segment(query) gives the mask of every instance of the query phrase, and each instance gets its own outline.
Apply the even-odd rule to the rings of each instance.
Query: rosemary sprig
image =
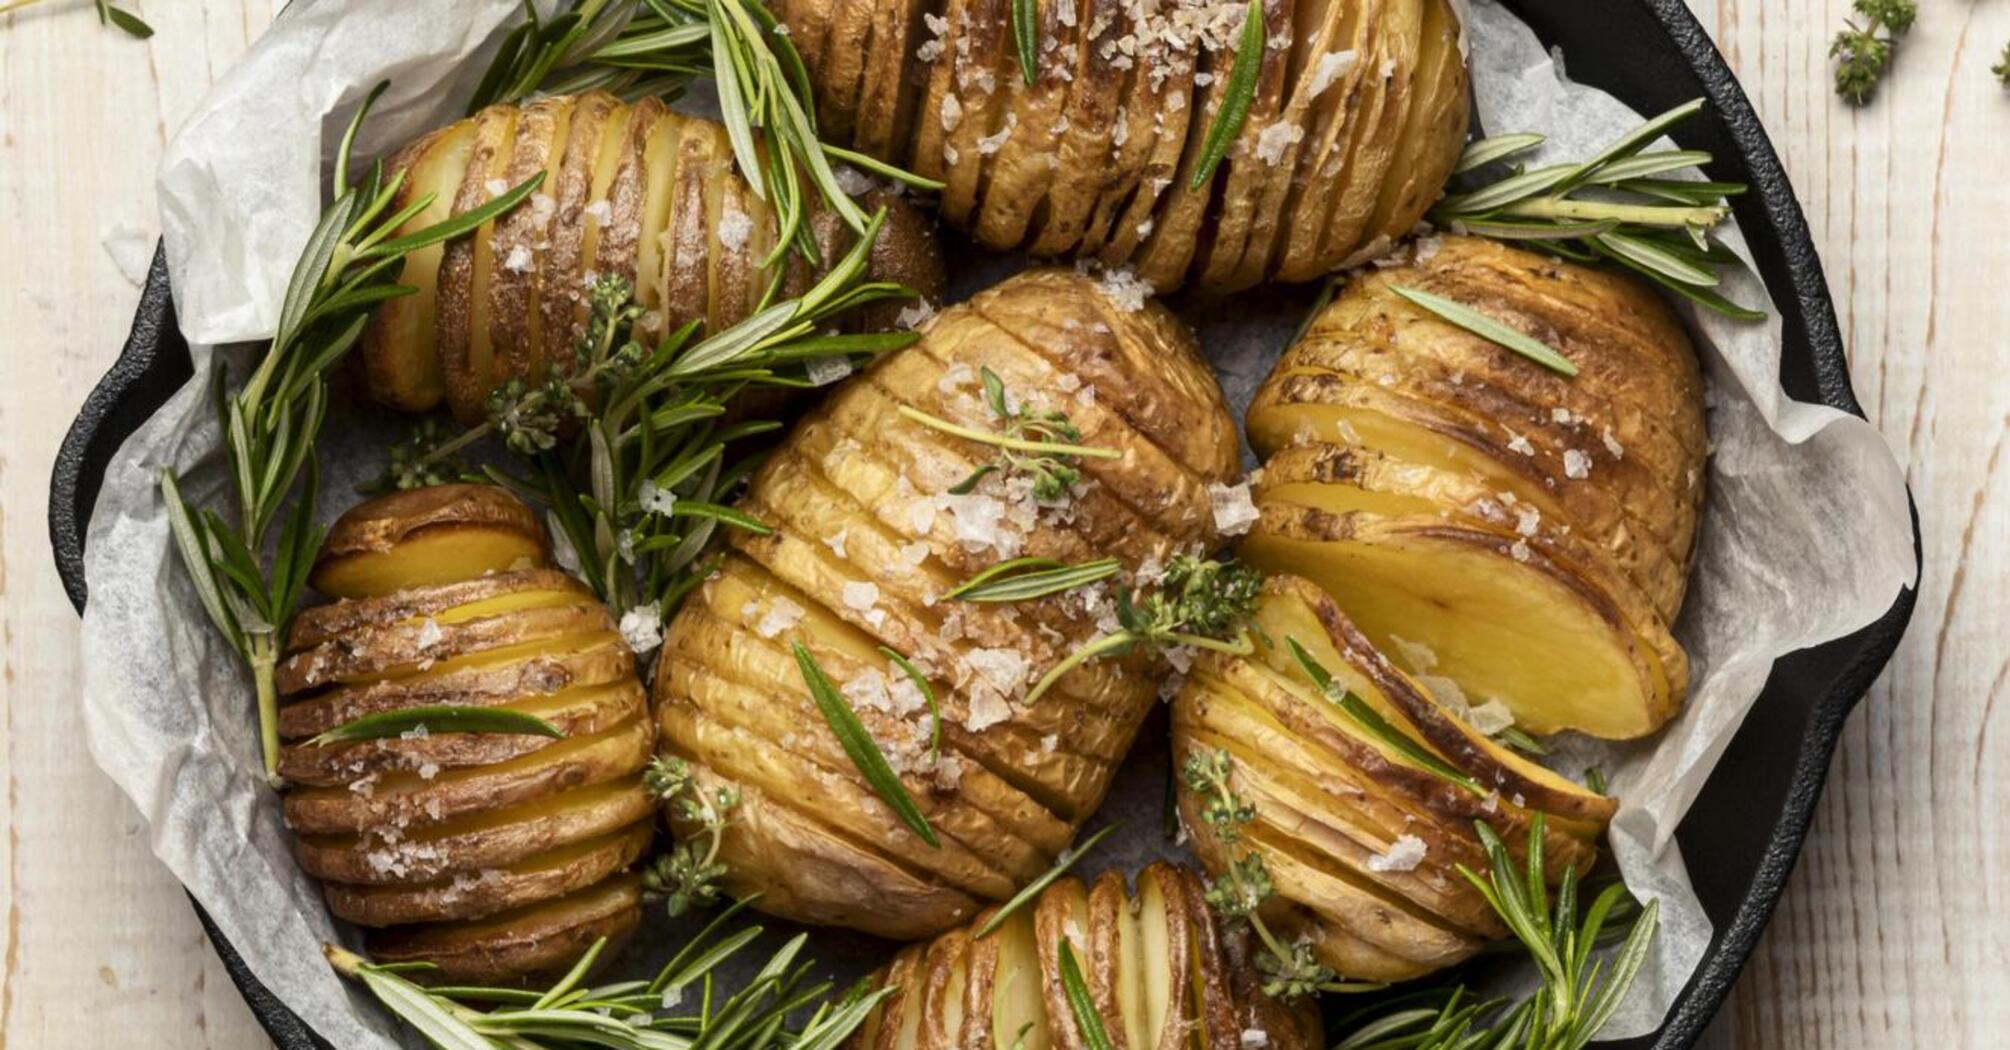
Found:
[[[2010,42],[2006,42],[1999,60],[1991,69],[1992,73],[2006,88],[2010,88]]]
[[[1089,1050],[1112,1050],[1112,1044],[1099,1012],[1090,993],[1069,939],[1063,936],[1058,947],[1058,968],[1064,993],[1083,1044]]]
[[[1531,735],[1515,726],[1510,725],[1493,734],[1493,738],[1499,742],[1524,753],[1540,757],[1550,754],[1547,746]]]
[[[802,642],[792,642],[793,652],[806,686],[814,702],[837,737],[842,748],[868,783],[902,822],[932,848],[941,848],[940,840],[856,714]]]
[[[734,397],[750,386],[803,387],[806,363],[833,355],[860,360],[913,342],[914,332],[826,334],[831,321],[865,304],[913,295],[902,286],[864,280],[871,246],[884,220],[883,211],[868,222],[867,234],[802,298],[768,305],[733,327],[694,342],[695,323],[670,334],[652,348],[636,340],[634,326],[642,312],[627,281],[612,275],[597,280],[590,293],[590,321],[568,372],[531,387],[515,380],[492,395],[488,419],[450,440],[392,455],[395,484],[420,479],[472,444],[494,434],[521,456],[529,470],[521,477],[488,467],[490,478],[545,506],[578,562],[578,573],[627,625],[638,650],[660,633],[662,617],[711,570],[708,546],[720,525],[765,534],[767,526],[726,504],[756,463],[751,457],[727,458],[736,441],[780,427],[774,420],[720,423]]]
[[[1206,894],[1207,901],[1230,927],[1247,922],[1259,940],[1257,966],[1265,976],[1264,993],[1285,1002],[1320,992],[1349,993],[1378,990],[1383,984],[1341,981],[1331,968],[1319,962],[1311,945],[1303,940],[1285,944],[1268,926],[1259,910],[1274,890],[1263,856],[1253,851],[1234,857],[1243,827],[1256,817],[1255,808],[1234,794],[1231,782],[1234,761],[1226,750],[1201,750],[1190,753],[1181,770],[1183,784],[1200,799],[1200,814],[1225,853],[1222,876],[1211,881]]]
[[[1580,370],[1559,352],[1540,341],[1491,317],[1480,311],[1451,299],[1405,286],[1392,285],[1391,290],[1406,300],[1455,325],[1566,376],[1575,376]]]
[[[958,495],[970,493],[986,475],[1001,470],[1032,478],[1032,494],[1038,502],[1053,503],[1065,500],[1082,475],[1076,464],[1080,457],[1113,459],[1122,457],[1118,450],[1080,444],[1082,436],[1063,411],[1032,409],[1022,403],[1014,406],[1001,378],[987,366],[980,369],[984,401],[998,422],[995,432],[959,425],[903,403],[898,409],[904,417],[945,433],[999,448],[999,461],[982,465],[948,491]]]
[[[644,783],[650,794],[671,807],[679,819],[699,825],[697,833],[680,836],[669,852],[654,857],[643,872],[646,891],[665,900],[668,914],[674,919],[694,907],[709,905],[722,893],[717,883],[728,871],[718,857],[726,828],[731,824],[740,799],[737,789],[722,787],[708,794],[693,774],[686,760],[658,755],[644,772]]]
[[[833,1000],[831,982],[805,983],[814,963],[798,960],[808,936],[800,933],[774,953],[747,984],[732,995],[714,998],[715,970],[763,933],[757,925],[720,938],[725,922],[741,909],[738,903],[720,915],[671,959],[654,978],[585,987],[584,980],[607,942],[599,939],[565,977],[543,992],[504,987],[420,987],[403,974],[431,968],[427,965],[374,965],[346,949],[324,944],[324,954],[337,972],[362,984],[387,1010],[442,1050],[556,1050],[583,1046],[633,1050],[836,1050],[894,988],[890,986],[867,994],[861,987]],[[678,1010],[684,988],[696,984],[705,989],[694,1010]],[[810,1010],[800,1027],[788,1020]]]
[[[1726,199],[1746,192],[1743,184],[1659,177],[1709,164],[1710,153],[1691,150],[1650,151],[1646,148],[1672,128],[1701,111],[1705,100],[1698,98],[1650,119],[1584,162],[1514,170],[1489,183],[1446,197],[1429,215],[1436,225],[1506,240],[1542,242],[1543,249],[1580,262],[1606,261],[1636,272],[1668,290],[1723,315],[1741,320],[1763,320],[1764,313],[1735,304],[1717,292],[1719,269],[1740,264],[1736,256],[1709,236],[1731,213]],[[1505,162],[1542,144],[1541,136],[1526,133],[1491,137],[1468,145],[1457,167],[1467,173]]]
[[[945,594],[943,598],[975,602],[1015,602],[1032,600],[1089,585],[1114,576],[1121,571],[1121,563],[1113,557],[1072,565],[1054,559],[1039,557],[1022,557],[1000,562],[980,572]]]
[[[1553,901],[1544,876],[1541,814],[1532,819],[1525,863],[1518,865],[1493,830],[1481,822],[1474,826],[1488,857],[1488,872],[1483,876],[1460,864],[1459,870],[1484,896],[1534,962],[1543,982],[1536,992],[1510,1006],[1505,1000],[1472,1001],[1458,988],[1437,1009],[1405,1007],[1363,1025],[1335,1046],[1335,1050],[1470,1050],[1509,1046],[1530,1050],[1582,1050],[1614,1015],[1637,976],[1658,925],[1658,902],[1650,902],[1631,918],[1619,950],[1607,961],[1593,959],[1594,950],[1608,939],[1607,923],[1624,922],[1630,897],[1624,885],[1615,881],[1597,894],[1579,916],[1579,890],[1575,868],[1567,869]]]
[[[1478,796],[1485,796],[1488,792],[1472,777],[1446,761],[1388,721],[1356,694],[1338,685],[1327,670],[1294,638],[1286,638],[1286,645],[1299,666],[1329,700],[1363,731],[1409,761],[1447,782]]]
[[[930,747],[928,753],[928,762],[933,765],[939,762],[942,733],[942,722],[939,704],[934,691],[926,676],[905,656],[887,646],[878,646],[880,653],[888,658],[890,662],[906,675],[922,696],[930,713],[931,723]]]
[[[1834,79],[1836,92],[1852,105],[1863,106],[1873,97],[1889,66],[1897,39],[1908,32],[1917,16],[1916,0],[1854,0],[1852,7],[1857,17],[1848,20],[1831,45],[1830,56],[1839,60]]]
[[[1021,71],[1026,84],[1031,85],[1035,83],[1038,73],[1038,25],[1037,0],[1012,0],[1012,24]]]
[[[1267,40],[1264,18],[1264,0],[1248,0],[1246,13],[1223,97],[1205,136],[1202,153],[1190,183],[1190,189],[1198,190],[1206,184],[1241,132],[1252,107]]]
[[[384,712],[361,717],[333,728],[310,739],[307,746],[323,746],[334,743],[401,736],[410,733],[458,733],[523,734],[562,739],[566,735],[547,720],[527,713],[503,708],[456,705],[435,705]]]
[[[235,522],[187,501],[172,470],[162,470],[160,483],[171,529],[183,564],[209,618],[252,670],[257,696],[263,756],[268,777],[276,778],[279,749],[274,671],[282,637],[298,605],[321,534],[313,513],[318,476],[315,444],[328,404],[328,378],[359,338],[377,304],[415,290],[396,282],[406,253],[466,234],[519,203],[541,183],[541,173],[480,207],[408,235],[395,236],[397,229],[432,203],[430,193],[392,214],[404,174],[385,179],[381,161],[355,183],[350,180],[350,158],[357,131],[388,82],[370,91],[339,143],[333,177],[334,199],[310,235],[288,283],[274,337],[259,364],[236,394],[226,392],[226,369],[215,368],[212,396],[222,430],[238,514]],[[259,560],[269,530],[296,487],[299,494],[281,528],[270,566]]]
[[[1064,850],[1050,869],[1027,885],[997,911],[972,937],[981,938],[995,931],[1016,911],[1041,895],[1045,889],[1062,876],[1084,855],[1121,826],[1120,821],[1106,826],[1075,845]]]
[[[1175,558],[1155,590],[1136,599],[1127,588],[1119,590],[1117,598],[1119,630],[1093,639],[1048,670],[1027,694],[1025,703],[1033,703],[1071,669],[1102,656],[1125,653],[1142,644],[1155,649],[1183,645],[1243,656],[1254,649],[1246,626],[1255,609],[1262,574],[1233,560],[1217,561],[1183,555]]]
[[[656,95],[675,97],[695,78],[711,78],[738,168],[756,195],[776,207],[782,233],[766,264],[778,262],[792,246],[814,260],[818,250],[808,222],[809,187],[854,230],[864,232],[869,217],[843,189],[832,162],[837,160],[920,189],[941,189],[941,184],[865,156],[823,143],[818,133],[807,71],[791,40],[761,0],[570,0],[556,14],[542,19],[527,2],[525,20],[508,36],[476,93],[471,110],[498,101],[514,101],[540,92],[565,93],[604,88],[630,98]]]

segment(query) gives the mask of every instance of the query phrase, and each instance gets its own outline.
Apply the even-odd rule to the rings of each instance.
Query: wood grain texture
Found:
[[[1842,107],[1828,90],[1827,39],[1846,17],[1847,0],[1689,0],[1747,86],[1795,181],[1832,279],[1862,401],[1897,449],[1920,505],[1928,559],[1912,633],[1846,733],[1806,851],[1773,926],[1706,1046],[1752,1050],[1984,1047],[2010,1028],[2010,997],[1997,986],[2010,969],[2010,684],[2010,464],[2002,450],[2010,431],[2010,236],[2010,96],[1986,72],[2010,37],[2010,3],[2000,0],[1929,1],[1883,95],[1862,112]],[[73,691],[78,678],[76,626],[48,557],[44,512],[49,465],[68,420],[119,348],[158,227],[151,177],[167,134],[272,16],[275,0],[139,1],[159,35],[143,44],[97,27],[81,0],[55,0],[0,20],[0,443],[0,813],[8,832],[0,842],[0,1047],[63,1046],[82,994],[117,1007],[120,1026],[164,1050],[259,1047],[266,1043],[210,953],[174,881],[150,858],[145,827],[85,754]]]

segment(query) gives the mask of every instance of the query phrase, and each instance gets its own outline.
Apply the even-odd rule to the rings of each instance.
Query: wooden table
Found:
[[[1920,505],[1928,560],[1911,635],[1846,732],[1807,850],[1769,934],[1707,1045],[1753,1049],[1998,1046],[2010,1015],[2010,813],[2010,646],[2010,463],[2002,458],[2010,413],[2010,95],[1986,71],[2010,39],[2010,2],[1929,0],[1883,96],[1862,112],[1843,107],[1828,90],[1827,39],[1847,14],[1845,0],[1690,0],[1751,92],[1799,190],[1836,294],[1862,403],[1892,441]],[[0,1046],[113,1045],[129,1032],[162,1049],[259,1047],[264,1038],[207,946],[177,885],[149,854],[146,826],[88,758],[74,698],[79,675],[77,625],[51,565],[44,518],[50,462],[70,418],[119,349],[157,231],[153,169],[176,124],[273,16],[275,0],[138,1],[159,34],[145,44],[97,27],[85,2],[53,0],[0,21],[0,644],[7,837],[0,841],[0,908],[6,912]]]

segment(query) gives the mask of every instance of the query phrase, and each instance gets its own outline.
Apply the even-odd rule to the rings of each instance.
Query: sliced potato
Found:
[[[640,921],[641,884],[638,877],[625,874],[577,892],[470,923],[429,924],[372,931],[366,940],[371,956],[382,962],[427,961],[438,968],[419,974],[419,980],[459,984],[520,984],[533,986],[550,981],[572,966],[585,951],[602,938],[614,943],[604,957],[611,958]]]
[[[318,591],[336,598],[379,596],[410,587],[459,582],[490,573],[548,565],[548,546],[542,525],[522,502],[495,486],[455,484],[394,493],[361,503],[344,513],[330,529],[309,581]]]
[[[339,917],[364,926],[389,926],[428,922],[479,919],[585,889],[632,865],[646,853],[655,832],[646,819],[604,836],[574,843],[520,862],[413,886],[397,885],[377,886],[330,883],[323,888],[330,910]]]

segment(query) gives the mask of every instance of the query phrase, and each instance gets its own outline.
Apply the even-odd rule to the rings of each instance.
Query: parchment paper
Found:
[[[361,147],[368,157],[459,114],[501,25],[517,7],[511,0],[327,0],[293,3],[217,87],[173,141],[159,177],[163,220],[180,323],[194,348],[197,377],[127,441],[111,463],[88,534],[83,699],[91,752],[150,822],[154,852],[193,892],[258,977],[335,1046],[373,1050],[397,1045],[388,1020],[322,964],[319,944],[350,936],[329,920],[315,884],[295,867],[275,796],[261,782],[249,680],[207,622],[172,553],[156,479],[164,466],[181,472],[191,498],[218,506],[225,494],[215,422],[202,394],[210,369],[247,360],[245,348],[212,348],[268,337],[290,269],[320,208],[323,163],[354,105],[377,79],[393,80]],[[1778,383],[1779,322],[1748,325],[1690,313],[1710,378],[1710,496],[1694,578],[1678,633],[1694,659],[1695,683],[1686,710],[1663,734],[1633,747],[1573,746],[1566,770],[1601,762],[1625,803],[1612,829],[1613,849],[1635,894],[1661,900],[1665,929],[1632,999],[1608,1036],[1652,1031],[1706,949],[1712,931],[1692,892],[1673,831],[1781,654],[1844,635],[1874,620],[1914,577],[1903,477],[1879,435],[1861,419],[1787,399]],[[1584,157],[1640,119],[1604,93],[1567,83],[1533,34],[1491,0],[1471,0],[1467,34],[1484,128],[1545,131],[1555,158]],[[1309,290],[1260,291],[1224,307],[1189,312],[1239,414],[1304,312]],[[1163,715],[1151,722],[1096,822],[1127,821],[1080,871],[1179,853],[1162,833]],[[384,440],[402,434],[403,423],[351,405],[326,429],[322,506],[330,518],[380,466]],[[819,932],[812,949],[839,978],[864,971],[886,955],[886,946],[855,934]],[[1020,265],[953,246],[961,296]],[[628,968],[662,957],[681,932],[652,919]],[[1755,277],[1731,274],[1726,293],[1749,305],[1768,301]]]

